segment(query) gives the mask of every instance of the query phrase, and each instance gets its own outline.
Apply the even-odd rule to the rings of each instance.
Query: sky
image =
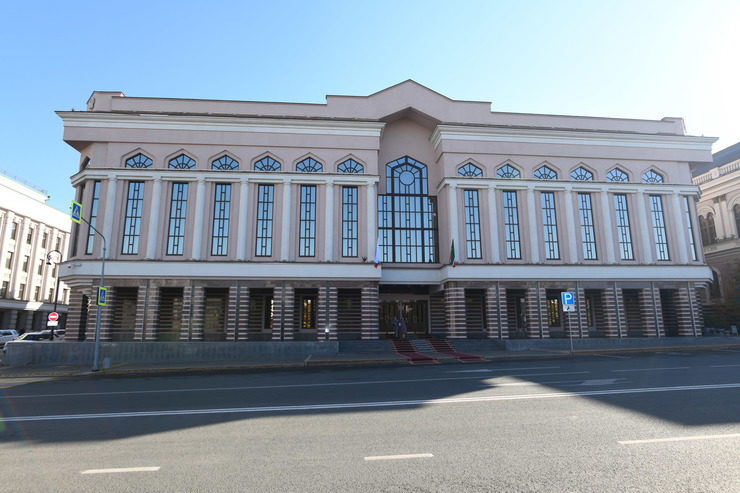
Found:
[[[93,90],[120,91],[129,96],[324,103],[326,94],[368,95],[410,78],[455,100],[491,101],[493,111],[656,119],[683,116],[688,134],[718,137],[714,152],[740,141],[740,37],[737,33],[740,1],[627,0],[559,1],[497,0],[475,1],[397,0],[351,1],[150,1],[29,2],[4,2],[0,19],[0,172],[18,177],[50,193],[49,204],[66,211],[74,194],[68,178],[78,170],[79,154],[62,140],[63,123],[54,110],[83,110]]]

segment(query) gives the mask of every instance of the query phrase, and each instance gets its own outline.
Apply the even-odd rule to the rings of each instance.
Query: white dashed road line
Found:
[[[140,467],[118,468],[96,469],[92,469],[86,470],[79,472],[82,474],[99,474],[120,473],[143,472],[155,472],[160,470],[160,466],[153,466],[149,467]]]
[[[610,370],[613,372],[628,372],[651,371],[655,371],[674,370],[678,370],[689,369],[692,367],[685,366],[681,367],[674,367],[652,368],[644,368],[628,369]]]
[[[711,435],[686,436],[682,437],[674,437],[650,439],[617,441],[619,444],[626,445],[645,444],[652,443],[675,442],[681,441],[704,440],[721,439],[736,438],[740,438],[740,433],[732,433],[734,434]]]
[[[365,461],[393,460],[413,459],[422,458],[430,458],[435,457],[430,453],[421,453],[419,454],[406,454],[398,455],[376,456],[372,456],[364,457]]]

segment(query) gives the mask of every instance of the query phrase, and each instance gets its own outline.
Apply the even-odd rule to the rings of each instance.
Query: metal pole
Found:
[[[620,317],[619,304],[619,300],[617,294],[617,288],[616,281],[614,281],[613,288],[615,308],[616,317],[618,333],[618,336],[621,340],[622,336],[622,330]]]
[[[99,300],[97,300],[96,325],[95,334],[94,357],[92,371],[99,371],[100,342],[100,328],[102,312],[102,307],[99,303]],[[104,266],[107,249],[105,237],[101,235],[103,242],[103,252],[101,264],[101,272],[100,287],[104,287]]]
[[[660,337],[660,329],[659,325],[658,316],[657,303],[655,295],[654,284],[653,282],[650,282],[650,288],[652,297],[653,305],[654,317],[656,328],[656,335],[659,339]]]
[[[570,348],[571,356],[574,352],[573,343],[572,329],[570,315],[570,311],[568,311],[567,314],[568,326],[570,338]]]
[[[56,313],[57,311],[57,305],[58,297],[60,272],[58,266],[62,259],[62,254],[59,250],[54,250],[50,251],[47,255],[47,265],[51,265],[51,254],[55,252],[59,254],[59,258],[60,262],[57,262],[53,267],[57,269],[56,278],[56,285],[55,292],[54,307],[53,312]],[[54,329],[52,326],[50,329],[50,340],[54,340]]]
[[[693,332],[694,337],[697,337],[697,331],[695,315],[693,302],[692,291],[691,286],[689,281],[687,281],[687,292],[690,310],[692,322],[692,326]]]

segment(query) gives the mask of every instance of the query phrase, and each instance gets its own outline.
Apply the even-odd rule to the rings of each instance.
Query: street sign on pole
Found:
[[[561,299],[564,312],[575,312],[575,297],[573,292],[561,292]]]
[[[71,219],[78,224],[82,223],[81,222],[82,204],[75,202],[77,201],[72,201],[71,212]]]
[[[103,287],[99,287],[98,290],[98,294],[97,305],[102,306],[106,306],[107,288]]]
[[[48,319],[50,322],[54,322],[58,321],[59,317],[59,314],[56,312],[52,312],[48,314]]]

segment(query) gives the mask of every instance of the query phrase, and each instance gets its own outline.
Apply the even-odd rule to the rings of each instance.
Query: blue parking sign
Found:
[[[71,212],[71,219],[78,224],[82,223],[81,222],[81,215],[82,205],[76,201],[72,201]]]
[[[563,307],[563,311],[575,311],[575,297],[573,292],[561,292],[561,300]]]

